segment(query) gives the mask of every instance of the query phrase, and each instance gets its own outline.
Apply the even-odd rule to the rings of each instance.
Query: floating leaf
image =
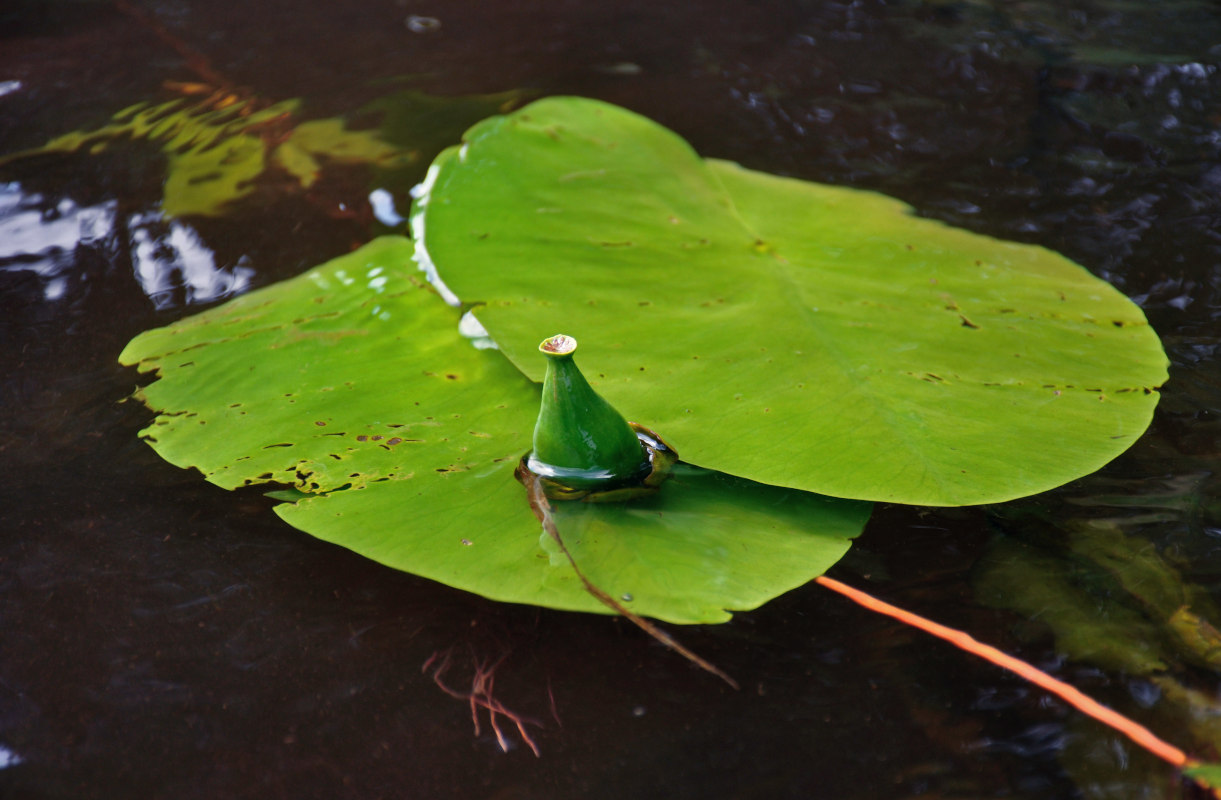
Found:
[[[1042,491],[1095,470],[1130,446],[1148,425],[1166,370],[1165,354],[1139,308],[1079,266],[1043,248],[1003,242],[914,217],[903,203],[876,194],[782,178],[699,157],[676,134],[621,108],[578,98],[550,98],[474,126],[462,144],[437,157],[412,215],[421,257],[463,301],[481,305],[476,314],[508,357],[533,379],[542,376],[533,348],[556,330],[575,335],[604,378],[594,386],[631,419],[647,420],[693,462],[754,480],[845,497],[940,505],[994,502]]]
[[[500,600],[595,612],[608,611],[582,585],[551,539],[545,536],[512,472],[530,444],[540,390],[494,350],[476,350],[457,331],[459,311],[446,305],[416,275],[410,241],[387,236],[301,276],[133,339],[119,359],[158,376],[140,395],[159,415],[144,434],[162,456],[179,466],[195,466],[221,487],[273,482],[294,485],[277,510],[290,524],[388,565]],[[869,515],[869,506],[755,483],[686,465],[652,498],[627,504],[558,503],[556,511],[565,542],[587,577],[636,613],[679,623],[724,621],[728,610],[749,609],[822,573],[843,555]]]

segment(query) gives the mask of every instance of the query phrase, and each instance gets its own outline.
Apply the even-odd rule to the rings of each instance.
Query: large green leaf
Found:
[[[290,524],[388,565],[501,600],[596,612],[607,611],[583,586],[552,540],[544,535],[512,470],[528,448],[540,391],[495,350],[477,350],[457,332],[458,314],[416,275],[410,241],[388,236],[292,280],[249,294],[208,312],[138,336],[119,359],[158,376],[140,395],[159,415],[144,434],[161,455],[176,465],[198,467],[208,479],[226,488],[256,483],[291,483],[306,496],[276,508]],[[728,610],[749,609],[822,573],[843,555],[869,515],[869,505],[767,486],[693,467],[681,467],[655,498],[620,505],[557,504],[558,526],[584,574],[637,613],[679,623],[724,621]]]
[[[1042,491],[1095,470],[1130,446],[1148,425],[1166,372],[1165,354],[1139,308],[1081,267],[1046,249],[994,240],[913,216],[903,203],[877,194],[781,178],[702,158],[674,133],[620,108],[579,98],[551,98],[479,124],[435,161],[412,216],[421,253],[463,301],[481,305],[476,314],[508,357],[526,374],[538,379],[537,341],[560,330],[579,338],[596,387],[631,419],[650,422],[692,462],[759,481],[845,497],[940,505],[993,502]]]

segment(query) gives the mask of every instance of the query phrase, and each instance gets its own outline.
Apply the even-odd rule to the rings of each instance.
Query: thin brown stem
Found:
[[[634,624],[663,645],[676,652],[702,669],[720,678],[735,690],[740,688],[737,682],[725,672],[687,648],[657,626],[627,608],[587,578],[566,546],[555,523],[550,502],[547,498],[540,478],[525,470],[519,470],[518,477],[526,487],[530,505],[544,530],[560,549],[588,593],[600,602]]]

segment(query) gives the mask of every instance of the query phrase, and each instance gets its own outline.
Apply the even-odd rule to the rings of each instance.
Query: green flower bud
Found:
[[[533,437],[533,451],[527,462],[529,469],[536,474],[575,488],[589,488],[630,482],[640,479],[650,471],[649,455],[631,426],[610,404],[592,389],[572,358],[578,344],[574,338],[560,334],[544,340],[538,348],[548,359],[540,410]]]

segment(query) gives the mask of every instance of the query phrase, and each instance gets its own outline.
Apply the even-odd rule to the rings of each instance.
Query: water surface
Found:
[[[1014,678],[810,585],[723,626],[679,630],[682,640],[743,683],[735,693],[615,619],[499,605],[384,568],[284,526],[259,493],[227,493],[161,461],[136,435],[151,415],[128,397],[138,379],[114,360],[131,336],[323,262],[384,230],[368,204],[369,176],[358,168],[331,170],[312,188],[263,183],[227,215],[167,220],[160,212],[167,156],[133,140],[98,153],[21,159],[0,169],[0,625],[0,795],[7,797],[648,798],[1187,797],[1170,769]],[[18,2],[0,13],[0,154],[30,149],[68,131],[103,126],[119,108],[182,97],[183,85],[219,78],[266,103],[299,98],[311,116],[343,115],[406,88],[445,98],[515,91],[526,97],[573,92],[622,104],[677,130],[704,154],[783,174],[888,192],[951,224],[1060,250],[1137,299],[1164,340],[1173,372],[1150,433],[1103,472],[1034,499],[986,509],[881,508],[835,577],[972,633],[1064,678],[1199,756],[1217,758],[1217,669],[1166,644],[1167,618],[1089,556],[1080,530],[1118,531],[1130,562],[1173,573],[1190,591],[1221,599],[1221,384],[1217,364],[1221,311],[1220,11],[1207,2],[908,2],[494,3],[149,2]],[[499,661],[494,691],[506,706],[534,719],[541,759],[520,744],[503,754],[485,720],[476,737],[467,706],[444,693],[421,667],[439,652],[453,653],[447,685],[468,686],[476,666]],[[1071,601],[1096,618],[1143,619],[1167,656],[1156,675],[1132,672],[1137,631],[1108,642],[1120,656],[1082,658],[1050,620]],[[471,122],[466,113],[435,113],[417,127],[419,158],[386,187],[401,205],[433,155]],[[993,563],[1048,563],[1048,605],[1036,614],[986,580]]]

